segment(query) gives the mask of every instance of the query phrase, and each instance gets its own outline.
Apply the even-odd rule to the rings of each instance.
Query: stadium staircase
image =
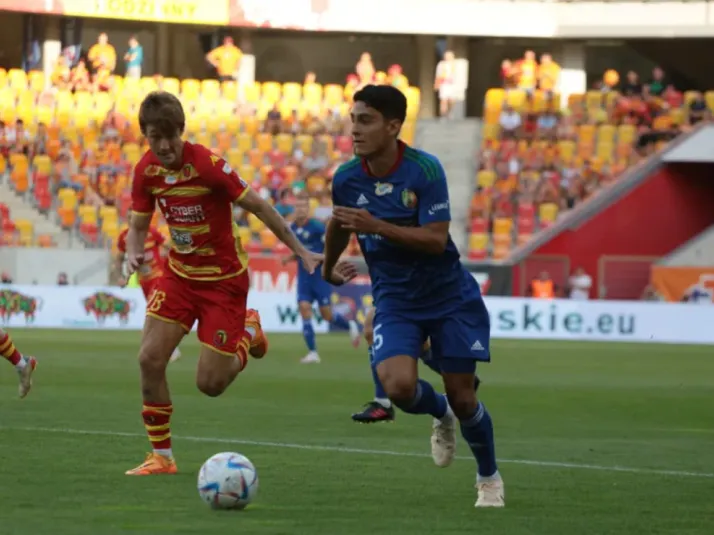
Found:
[[[459,251],[465,254],[468,249],[468,238],[467,229],[469,221],[469,208],[474,186],[474,180],[478,162],[474,160],[480,145],[482,122],[474,119],[444,121],[439,119],[424,119],[418,121],[415,134],[415,146],[437,156],[441,161],[446,174],[450,197],[452,218],[451,235]]]
[[[44,215],[37,211],[23,196],[17,195],[15,191],[11,188],[9,179],[0,175],[0,201],[8,206],[12,215],[13,221],[24,220],[32,222],[35,235],[43,234],[51,236],[57,247],[74,249],[83,248],[83,246],[78,239],[73,239],[70,233],[64,230],[50,218],[55,214]]]

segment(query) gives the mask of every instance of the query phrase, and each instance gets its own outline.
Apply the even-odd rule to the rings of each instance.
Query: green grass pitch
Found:
[[[262,361],[253,361],[223,397],[212,399],[202,396],[193,385],[198,343],[191,337],[183,345],[184,358],[168,370],[175,409],[173,420],[174,448],[181,474],[174,476],[130,478],[123,472],[142,461],[148,447],[140,417],[139,375],[135,357],[140,333],[25,330],[10,330],[20,350],[41,358],[31,395],[22,401],[16,399],[16,378],[11,366],[0,366],[0,534],[5,535],[112,535],[116,534],[385,535],[459,534],[500,535],[711,535],[714,531],[714,348],[690,346],[496,341],[493,348],[494,362],[483,366],[481,395],[495,419],[499,464],[506,483],[506,510],[474,510],[474,463],[463,441],[458,444],[459,459],[448,469],[437,469],[429,457],[430,418],[399,414],[395,423],[360,427],[348,417],[372,396],[366,349],[354,351],[344,335],[318,336],[322,365],[299,365],[304,349],[299,335],[272,335],[270,354]],[[198,499],[195,476],[203,460],[220,451],[239,451],[256,464],[262,484],[255,504],[243,512],[214,512]]]

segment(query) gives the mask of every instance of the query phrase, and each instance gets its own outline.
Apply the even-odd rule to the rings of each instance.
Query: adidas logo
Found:
[[[369,204],[369,202],[367,198],[366,198],[364,194],[360,194],[360,195],[356,203],[358,206],[362,206],[368,204]]]
[[[480,341],[478,340],[477,339],[471,347],[471,351],[482,351],[485,349],[484,348]]]

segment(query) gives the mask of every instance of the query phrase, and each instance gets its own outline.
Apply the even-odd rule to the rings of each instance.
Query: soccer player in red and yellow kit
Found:
[[[35,357],[24,356],[17,350],[10,335],[0,328],[0,355],[13,365],[17,370],[19,377],[18,393],[20,398],[24,398],[29,392],[32,386],[32,376],[37,364]]]
[[[126,473],[130,475],[172,474],[177,471],[171,448],[170,418],[173,411],[166,378],[166,366],[173,351],[197,320],[201,348],[196,379],[199,390],[211,397],[220,396],[246,365],[248,354],[259,359],[267,352],[267,342],[256,310],[247,310],[248,275],[246,254],[242,247],[233,217],[233,204],[255,215],[300,259],[307,270],[313,272],[322,259],[321,255],[310,252],[299,242],[282,217],[235,173],[225,161],[203,146],[182,141],[186,118],[181,104],[175,96],[165,92],[154,92],[147,95],[140,107],[139,125],[151,148],[135,167],[132,189],[132,214],[126,242],[129,271],[136,270],[146,261],[145,244],[154,208],[158,205],[169,227],[172,245],[165,272],[156,282],[148,306],[139,356],[143,402],[142,416],[153,450],[142,464]]]
[[[148,231],[144,247],[145,252],[143,263],[137,271],[138,280],[146,299],[148,303],[153,292],[155,283],[164,273],[165,253],[168,248],[165,238],[155,227],[151,226]],[[116,268],[118,273],[122,274],[126,256],[126,237],[128,233],[128,228],[122,231],[118,236],[117,245],[118,253],[116,259]],[[180,358],[181,354],[178,346],[171,355],[170,362],[174,362]],[[122,276],[119,284],[123,287],[127,284],[128,279]]]

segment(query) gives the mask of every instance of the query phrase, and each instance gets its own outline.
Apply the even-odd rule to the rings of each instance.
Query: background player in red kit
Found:
[[[308,251],[297,239],[284,220],[271,205],[250,189],[225,161],[202,146],[182,141],[185,117],[181,104],[175,96],[165,92],[152,92],[143,100],[139,114],[140,129],[151,147],[135,168],[132,189],[132,214],[127,240],[127,259],[130,272],[139,269],[146,259],[144,247],[154,209],[158,205],[169,227],[172,244],[164,274],[157,279],[147,310],[139,357],[144,405],[142,415],[153,450],[142,464],[126,473],[130,475],[169,474],[177,472],[171,447],[170,418],[173,411],[166,376],[166,366],[173,351],[197,320],[201,348],[196,379],[199,390],[211,397],[221,395],[246,365],[248,354],[259,359],[267,352],[267,343],[257,311],[247,309],[248,276],[246,254],[241,245],[233,215],[233,203],[256,215],[302,262],[308,271],[313,272],[323,256]]]
[[[144,247],[145,252],[143,263],[137,271],[138,280],[148,304],[153,291],[155,283],[164,274],[165,257],[169,248],[165,238],[155,227],[149,226]],[[128,227],[119,234],[117,242],[118,253],[116,259],[116,268],[120,276],[120,287],[126,286],[128,279],[123,276],[123,269],[126,258],[126,239],[128,232]],[[179,359],[181,355],[179,348],[175,348],[169,361],[173,362]]]

